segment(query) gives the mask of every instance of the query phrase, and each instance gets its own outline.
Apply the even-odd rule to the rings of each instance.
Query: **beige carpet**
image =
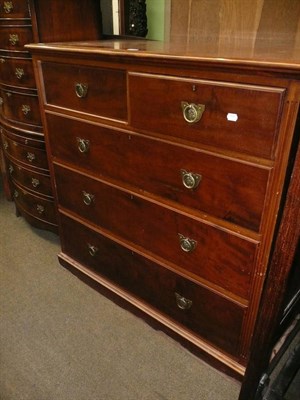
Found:
[[[143,321],[124,310],[89,287],[59,265],[56,256],[59,250],[59,240],[54,234],[32,228],[23,219],[15,217],[13,204],[5,201],[1,191],[0,196],[0,377],[0,400],[193,400],[237,400],[240,384],[208,366],[166,335],[153,329]]]

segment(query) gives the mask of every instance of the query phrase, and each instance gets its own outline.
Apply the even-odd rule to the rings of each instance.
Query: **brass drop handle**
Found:
[[[87,243],[89,253],[93,258],[96,255],[99,249],[95,246],[92,245],[88,243],[88,245]]]
[[[183,114],[185,121],[191,124],[198,122],[201,118],[205,110],[205,105],[201,104],[189,103],[185,101],[181,101],[181,106]]]
[[[9,36],[9,40],[10,44],[14,46],[19,43],[19,38],[18,34],[10,34]]]
[[[95,196],[94,195],[84,191],[82,192],[83,196],[83,200],[84,204],[88,206],[92,204],[95,200]]]
[[[185,310],[186,310],[190,309],[193,303],[192,300],[186,298],[182,296],[178,293],[175,292],[175,296],[177,305],[180,309]]]
[[[197,241],[196,241],[185,236],[179,233],[178,235],[179,237],[180,246],[183,251],[189,253],[195,250],[195,249],[197,245]]]
[[[13,2],[11,1],[4,1],[3,7],[4,11],[4,12],[8,14],[12,12],[13,8]]]
[[[77,96],[77,97],[82,98],[86,97],[88,90],[88,86],[87,84],[79,83],[75,83],[75,92]]]
[[[25,74],[24,69],[22,68],[18,68],[18,66],[15,70],[15,74],[17,78],[17,79],[21,80],[22,78]]]
[[[181,174],[182,182],[185,188],[193,190],[196,189],[201,181],[202,177],[200,174],[195,173],[186,171],[185,169],[182,169],[180,170]]]
[[[41,215],[42,214],[43,214],[45,210],[44,206],[43,206],[39,204],[37,204],[36,207],[37,212]]]
[[[30,106],[25,104],[24,103],[21,107],[21,110],[22,112],[25,116],[29,114],[31,110]]]
[[[14,167],[11,165],[9,165],[9,171],[10,175],[12,175],[14,171]]]
[[[33,162],[36,158],[35,154],[30,152],[27,152],[27,153],[26,157],[29,162]]]
[[[77,137],[76,139],[77,141],[77,146],[80,153],[87,153],[89,149],[90,145],[90,141],[88,140]]]
[[[35,188],[37,188],[40,184],[40,183],[39,179],[35,178],[32,178],[31,181],[32,186]]]

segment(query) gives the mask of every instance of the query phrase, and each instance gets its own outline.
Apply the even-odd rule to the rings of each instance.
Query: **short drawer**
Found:
[[[149,138],[122,132],[53,115],[47,115],[47,120],[52,151],[55,158],[77,166],[81,169],[123,182],[134,185],[140,190],[149,192],[167,199],[177,204],[193,208],[238,225],[257,231],[259,230],[270,169],[211,155],[201,151],[175,145]]]
[[[49,104],[106,118],[124,121],[127,121],[127,109],[126,72],[123,70],[117,70],[101,68],[91,68],[83,66],[74,66],[56,63],[44,62],[42,65],[42,69],[45,89],[46,103]]]
[[[15,0],[11,1],[1,1],[0,6],[0,18],[9,18],[13,19],[30,18],[30,14],[28,2],[23,0]]]
[[[53,199],[47,199],[34,194],[14,183],[13,197],[17,207],[22,209],[22,211],[27,213],[32,216],[48,223],[56,224],[56,213]]]
[[[0,48],[6,50],[20,52],[29,53],[24,49],[25,44],[34,42],[33,37],[32,29],[30,25],[26,26],[9,26],[11,27],[4,26],[0,26]]]
[[[36,94],[22,93],[16,91],[12,91],[0,89],[0,111],[4,118],[11,121],[22,123],[28,125],[32,125],[41,126],[41,121],[39,107],[38,97]]]
[[[48,162],[45,149],[42,149],[33,147],[22,144],[15,140],[10,139],[10,138],[3,134],[2,135],[2,143],[4,151],[6,152],[9,158],[12,157],[18,161],[27,165],[42,169],[48,170]]]
[[[226,232],[218,227],[209,225],[166,208],[96,180],[57,165],[55,165],[55,176],[59,205],[111,233],[122,240],[140,246],[148,252],[172,264],[174,268],[197,279],[201,278],[244,298],[248,297],[251,278],[251,273],[257,247],[257,243]]]
[[[99,273],[139,298],[145,301],[180,324],[191,330],[209,342],[234,356],[238,356],[239,341],[245,309],[238,305],[156,264],[106,238],[93,230],[81,225],[64,215],[60,215],[62,231],[61,236],[63,252],[75,260]]]
[[[28,189],[37,193],[38,194],[42,194],[48,196],[52,196],[51,183],[49,174],[44,174],[24,167],[19,165],[11,160],[8,160],[8,170],[10,175],[14,182]]]
[[[280,112],[284,95],[284,89],[277,88],[215,82],[167,77],[161,77],[147,74],[129,73],[129,94],[132,126],[147,132],[151,132],[173,137],[198,144],[202,144],[267,158],[274,158],[274,146],[278,133]]]
[[[9,85],[20,87],[35,88],[35,82],[33,70],[32,60],[27,58],[13,58],[5,57],[0,55],[0,82]]]

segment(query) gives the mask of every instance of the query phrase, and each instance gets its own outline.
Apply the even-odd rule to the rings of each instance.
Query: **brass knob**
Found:
[[[192,300],[190,300],[186,298],[175,292],[175,296],[177,305],[180,309],[185,310],[186,310],[190,309],[193,303]]]
[[[35,188],[39,186],[40,184],[40,183],[39,179],[36,178],[32,178],[31,181],[32,186]]]
[[[185,121],[191,124],[198,122],[201,118],[203,114],[205,109],[205,105],[201,104],[190,103],[183,101],[182,100],[181,104],[183,115]]]
[[[202,178],[203,177],[199,174],[191,172],[189,172],[183,169],[181,169],[181,176],[183,185],[188,189],[192,189],[192,190],[197,188]]]
[[[30,152],[27,152],[27,153],[26,157],[29,162],[31,162],[35,160],[36,158],[35,154]]]
[[[79,83],[75,83],[75,92],[77,96],[77,97],[82,98],[86,97],[88,90],[88,86],[87,84]]]
[[[15,74],[17,78],[17,79],[21,80],[22,78],[25,74],[24,69],[22,68],[16,68],[15,70]]]
[[[90,145],[90,141],[88,140],[77,137],[76,139],[77,141],[77,145],[79,152],[83,153],[87,153],[89,149]]]
[[[21,107],[22,112],[24,115],[28,115],[30,113],[31,109],[29,105],[23,104]]]
[[[99,249],[95,246],[92,245],[88,243],[88,245],[87,243],[89,253],[93,258],[96,255]]]
[[[8,14],[12,12],[13,8],[13,2],[11,1],[4,1],[3,7],[4,11],[4,12]]]
[[[19,38],[18,34],[10,34],[9,37],[9,42],[12,43],[10,44],[14,46],[19,42]]]
[[[88,206],[92,204],[95,200],[95,196],[92,194],[88,193],[84,191],[82,192],[83,196],[83,200],[84,204]]]
[[[184,236],[182,234],[178,234],[179,238],[180,246],[183,251],[188,253],[194,251],[197,245],[197,241],[194,240]]]
[[[42,214],[43,214],[45,210],[44,206],[43,206],[39,204],[37,204],[36,207],[37,212],[41,215]]]

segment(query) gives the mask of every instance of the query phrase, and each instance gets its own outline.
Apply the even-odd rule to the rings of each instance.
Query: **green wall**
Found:
[[[147,18],[148,30],[147,39],[158,40],[164,40],[164,24],[165,4],[164,0],[146,0],[147,10]]]

